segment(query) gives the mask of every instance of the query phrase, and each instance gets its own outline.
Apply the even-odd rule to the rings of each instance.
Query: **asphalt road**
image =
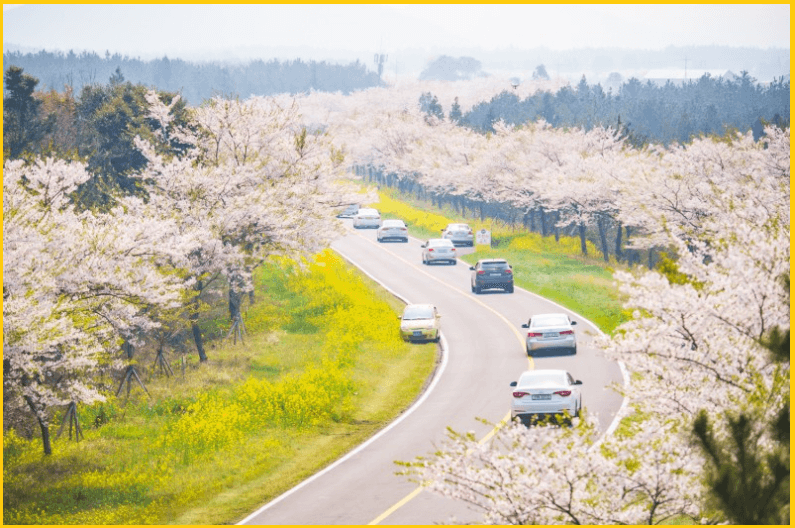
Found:
[[[621,397],[608,387],[613,383],[623,383],[619,365],[609,361],[591,347],[591,338],[597,331],[588,321],[554,303],[519,288],[512,294],[487,291],[479,295],[471,293],[469,264],[461,261],[456,265],[440,264],[422,265],[420,241],[411,238],[408,243],[377,243],[374,230],[354,230],[331,246],[338,253],[408,302],[435,304],[442,315],[441,324],[443,335],[441,361],[428,390],[409,410],[366,443],[311,478],[262,507],[239,524],[426,524],[449,521],[478,522],[480,514],[462,503],[421,491],[405,477],[395,474],[400,469],[394,461],[412,461],[418,456],[430,455],[444,438],[447,425],[458,431],[474,431],[478,438],[485,438],[494,429],[476,420],[482,417],[495,424],[508,416],[511,384],[527,368],[561,368],[569,370],[575,378],[583,381],[583,405],[589,413],[597,415],[601,428],[607,431],[622,403]],[[533,313],[566,312],[577,322],[578,352],[576,356],[562,355],[527,358],[521,326]],[[472,252],[467,248],[458,248],[457,254]]]

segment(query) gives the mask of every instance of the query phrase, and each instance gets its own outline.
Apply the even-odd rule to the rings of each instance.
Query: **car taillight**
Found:
[[[455,251],[455,248],[454,247],[449,249],[453,250],[451,251]]]
[[[433,252],[435,250],[433,248],[429,248],[428,250],[429,252]]]
[[[506,270],[505,271],[506,274],[511,274],[512,272],[512,270],[508,269]]]
[[[575,333],[571,330],[567,330],[559,332],[560,335],[572,335]]]
[[[521,398],[529,394],[530,393],[519,391],[515,392],[513,392],[513,397],[517,398]]]
[[[566,397],[571,395],[571,391],[563,390],[559,391],[554,392],[554,394]]]
[[[483,270],[479,270],[478,272],[477,270],[477,275],[484,275],[485,273],[485,271]]]
[[[470,230],[468,233],[468,235],[473,235],[473,231]]]
[[[541,333],[528,332],[528,337],[541,337],[544,335]]]
[[[407,228],[400,228],[401,231],[407,231]]]

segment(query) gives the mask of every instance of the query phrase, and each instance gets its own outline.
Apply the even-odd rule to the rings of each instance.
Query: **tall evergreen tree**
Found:
[[[52,127],[53,119],[43,118],[40,114],[41,101],[36,99],[33,95],[39,80],[34,77],[24,73],[22,68],[15,66],[9,66],[4,75],[3,131],[4,159],[15,159],[20,157],[27,151],[35,150],[38,144]]]

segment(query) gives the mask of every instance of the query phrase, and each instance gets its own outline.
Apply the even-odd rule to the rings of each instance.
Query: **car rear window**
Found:
[[[429,306],[407,306],[404,311],[403,319],[407,320],[416,319],[428,319],[433,318],[433,308]]]
[[[522,375],[518,384],[523,386],[539,384],[552,384],[567,385],[567,380],[564,372],[552,372],[532,371],[530,372],[526,372]]]
[[[403,221],[399,220],[384,220],[383,225],[385,227],[403,227],[404,225]]]
[[[490,269],[503,270],[508,268],[508,266],[507,262],[485,262],[480,265],[484,269]]]
[[[555,316],[553,317],[546,317],[542,318],[536,317],[532,318],[532,325],[530,326],[537,327],[567,326],[568,326],[570,321],[564,316]]]
[[[445,239],[433,239],[428,241],[428,247],[453,247],[453,243],[449,240]]]

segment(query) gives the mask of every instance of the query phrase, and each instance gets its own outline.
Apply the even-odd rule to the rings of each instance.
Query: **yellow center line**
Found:
[[[466,293],[422,269],[415,264],[386,249],[383,245],[377,243],[357,232],[357,230],[352,232],[364,240],[389,253],[395,258],[405,263],[419,272],[449,288],[455,292],[462,294],[466,298],[475,302],[494,314],[506,323],[511,329],[524,349],[525,341],[523,336],[507,318],[480,300],[471,296]],[[367,525],[377,525],[396,511],[416,497],[425,487],[420,485],[410,493],[373,520]],[[508,413],[496,426],[477,443],[481,446],[491,439],[501,427],[510,421],[510,413]],[[532,357],[528,356],[529,369],[534,369],[534,365]]]

